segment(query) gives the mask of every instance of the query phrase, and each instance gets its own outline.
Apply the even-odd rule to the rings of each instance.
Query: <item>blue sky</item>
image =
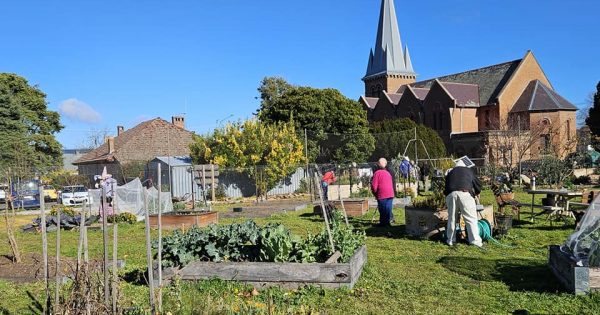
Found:
[[[160,116],[168,120],[173,115],[185,113],[187,127],[202,134],[226,120],[249,118],[258,107],[256,87],[264,76],[280,75],[293,84],[337,88],[350,98],[357,99],[363,92],[362,77],[365,71],[369,49],[374,45],[380,0],[223,1],[29,1],[6,1],[2,6],[2,48],[0,52],[0,71],[20,74],[45,92],[51,109],[62,110],[65,129],[58,137],[66,148],[79,147],[90,130],[106,129],[115,133],[117,124],[129,128],[142,121]],[[420,80],[520,58],[531,48],[557,91],[578,106],[582,106],[600,79],[600,0],[487,1],[467,0],[443,1],[413,1],[395,0],[403,45],[407,45]]]

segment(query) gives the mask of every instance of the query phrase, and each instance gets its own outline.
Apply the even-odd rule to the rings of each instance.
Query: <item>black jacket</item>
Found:
[[[478,195],[481,191],[481,182],[477,178],[473,170],[466,167],[455,167],[448,173],[445,179],[445,188],[444,193],[446,196],[455,191],[465,191],[470,192],[472,196]]]

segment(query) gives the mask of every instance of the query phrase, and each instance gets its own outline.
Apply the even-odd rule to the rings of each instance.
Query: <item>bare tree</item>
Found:
[[[84,139],[82,144],[82,148],[89,149],[93,149],[97,148],[103,144],[104,144],[106,137],[112,135],[108,128],[98,129],[93,128],[87,132]]]

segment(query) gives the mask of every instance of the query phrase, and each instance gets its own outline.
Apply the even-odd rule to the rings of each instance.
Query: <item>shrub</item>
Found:
[[[75,208],[68,206],[58,205],[54,205],[51,207],[50,214],[52,216],[56,216],[59,208],[60,208],[61,215],[67,215],[73,217],[79,213],[73,209]]]
[[[127,212],[123,212],[119,214],[115,214],[107,216],[107,222],[112,223],[121,223],[134,224],[137,222],[137,218],[134,214]]]
[[[572,183],[576,185],[589,185],[591,184],[591,180],[590,176],[586,175],[585,175],[574,178],[572,181]]]

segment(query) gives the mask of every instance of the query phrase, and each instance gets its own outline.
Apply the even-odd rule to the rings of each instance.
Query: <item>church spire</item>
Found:
[[[403,52],[399,29],[393,0],[382,0],[379,19],[375,49],[370,55],[365,78],[375,75],[385,74],[408,75],[415,76],[408,52]]]

